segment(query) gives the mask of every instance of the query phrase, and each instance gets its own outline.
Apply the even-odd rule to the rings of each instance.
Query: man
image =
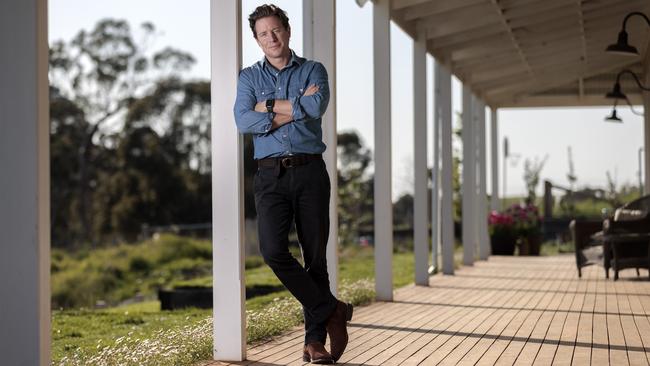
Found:
[[[337,300],[330,291],[326,259],[326,247],[329,230],[330,181],[322,156],[326,146],[322,141],[321,118],[325,111],[329,100],[329,92],[327,72],[322,64],[299,57],[289,47],[291,31],[286,13],[275,5],[261,5],[248,18],[253,35],[266,57],[240,72],[234,112],[239,132],[253,134],[254,156],[259,166],[254,179],[255,202],[258,216],[258,228],[260,249],[265,261],[284,285],[303,306],[305,322],[305,343],[302,358],[307,362],[322,364],[334,362],[340,358],[348,342],[347,323],[352,318],[352,305]],[[288,233],[294,221],[303,255],[304,267],[288,252]],[[327,334],[330,338],[331,354],[324,348]]]

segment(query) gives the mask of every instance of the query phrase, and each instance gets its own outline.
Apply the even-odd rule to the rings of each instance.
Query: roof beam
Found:
[[[560,107],[583,106],[611,106],[611,99],[608,99],[601,95],[586,95],[582,98],[569,94],[559,94],[561,95],[526,96],[513,99],[494,100],[492,103],[499,108],[520,108],[543,107]],[[641,104],[642,98],[637,94],[635,95],[628,95],[633,105]]]
[[[491,3],[496,10],[503,26],[506,30],[519,57],[523,65],[526,67],[529,74],[534,77],[534,74],[529,62],[520,45],[515,35],[511,26],[505,17],[503,11],[500,6],[497,0],[491,0]]]
[[[403,10],[403,18],[408,21],[410,21],[428,16],[438,15],[477,5],[485,4],[485,0],[456,0],[454,1],[431,1],[413,6],[407,8]]]
[[[476,39],[491,35],[500,34],[504,33],[504,31],[500,24],[496,23],[492,23],[481,27],[443,36],[436,37],[430,34],[427,34],[427,39],[430,41],[434,41],[436,45],[444,46],[473,39]]]
[[[522,47],[536,46],[545,43],[550,43],[570,39],[577,39],[582,36],[576,32],[575,29],[558,30],[538,35],[530,36],[521,36],[520,38]],[[601,37],[607,34],[611,34],[611,29],[599,29],[596,31],[590,31],[585,30],[585,35],[588,39],[597,36]]]
[[[552,10],[566,6],[566,2],[545,1],[523,6],[517,6],[509,8],[504,9],[504,15],[509,19],[514,19],[534,15],[545,11]]]
[[[519,21],[519,22],[527,20],[531,18],[535,19],[539,17],[543,17],[547,19],[555,17],[560,17],[571,14],[570,10],[573,4],[567,4],[566,2],[559,4],[551,2],[548,2],[543,5],[556,4],[556,6],[552,7],[547,7],[538,11],[528,11],[524,12],[523,10],[515,13],[504,13],[504,16],[510,21]],[[529,10],[524,7],[520,9]],[[520,25],[513,24],[513,27]]]
[[[576,23],[575,15],[564,12],[552,11],[554,12],[544,12],[537,14],[531,16],[514,19],[508,21],[512,29],[516,29],[524,27],[530,27],[530,26],[542,23],[559,22],[567,20],[574,24]]]
[[[582,5],[582,0],[576,0],[578,19],[579,29],[580,35],[582,56],[581,59],[581,63],[584,67],[588,61],[587,56],[587,51],[585,30],[584,23]],[[583,86],[583,79],[581,76],[579,80],[580,90],[580,97],[582,97],[584,93]]]
[[[498,33],[482,36],[477,34],[477,38],[473,38],[462,41],[458,41],[455,43],[451,43],[445,44],[437,41],[433,42],[429,41],[429,47],[432,49],[448,54],[455,51],[469,48],[480,45],[486,45],[491,44],[498,45],[503,43],[508,40],[506,32],[502,30],[498,30]]]
[[[459,21],[459,19],[454,16],[453,21],[444,21],[437,16],[421,18],[422,25],[427,29],[427,39],[437,38],[450,35],[457,33],[475,30],[479,31],[482,27],[495,25],[500,23],[501,19],[495,15],[487,16],[482,12],[472,13],[465,21]]]
[[[500,99],[509,95],[513,98],[519,94],[530,95],[534,93],[538,93],[565,84],[574,82],[578,79],[576,74],[574,78],[568,78],[565,74],[559,77],[545,78],[544,81],[526,81],[521,83],[508,85],[501,88],[496,88],[485,93],[487,97]],[[583,77],[587,77],[605,72],[607,72],[631,65],[637,62],[636,60],[627,60],[622,62],[614,63],[609,60],[588,66],[588,70],[584,72]]]
[[[515,7],[525,6],[529,6],[534,4],[537,3],[543,2],[547,2],[550,0],[500,0],[500,5],[501,5],[503,9],[507,9]]]
[[[429,2],[431,0],[392,0],[391,3],[391,8],[395,10],[406,8]]]
[[[448,49],[441,49],[442,53],[451,54],[451,58],[452,62],[465,60],[470,59],[478,58],[483,56],[492,54],[496,53],[507,54],[511,54],[516,57],[518,51],[509,43],[502,42],[498,44],[487,44],[479,45],[472,47],[465,48],[458,50],[454,50],[450,52],[444,52]]]

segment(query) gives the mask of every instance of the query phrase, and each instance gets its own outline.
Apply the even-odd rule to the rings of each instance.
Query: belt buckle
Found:
[[[290,168],[294,167],[293,162],[293,158],[289,157],[284,157],[286,158],[281,159],[281,165],[286,168]]]

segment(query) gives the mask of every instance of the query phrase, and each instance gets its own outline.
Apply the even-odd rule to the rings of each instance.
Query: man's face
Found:
[[[285,29],[278,17],[274,16],[269,16],[257,20],[255,24],[255,28],[257,36],[256,40],[261,49],[268,58],[277,58],[290,53],[289,49],[290,29]]]

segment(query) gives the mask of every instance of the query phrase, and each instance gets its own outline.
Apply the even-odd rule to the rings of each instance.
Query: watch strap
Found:
[[[275,103],[275,99],[267,99],[266,102],[266,106],[267,112],[271,113],[273,112],[273,108]]]

